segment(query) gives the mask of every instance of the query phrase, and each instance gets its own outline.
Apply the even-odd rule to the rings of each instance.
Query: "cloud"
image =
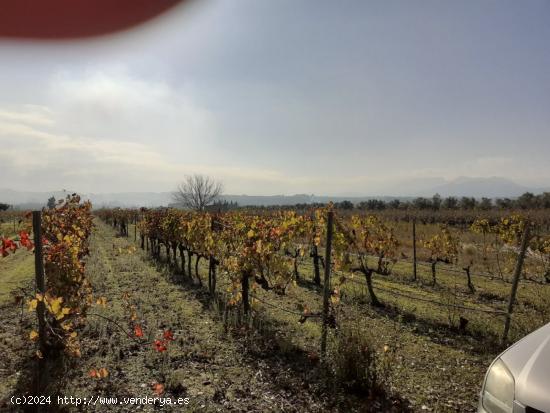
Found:
[[[253,114],[232,112],[218,105],[212,110],[195,95],[193,85],[185,82],[177,86],[152,78],[146,80],[124,67],[103,67],[79,72],[58,72],[44,84],[45,95],[41,99],[47,105],[0,103],[0,163],[3,168],[1,187],[11,187],[29,190],[68,188],[84,192],[145,191],[170,191],[188,173],[205,173],[223,181],[228,193],[270,194],[314,193],[321,194],[397,194],[395,187],[406,188],[402,183],[415,181],[429,186],[437,176],[450,179],[460,176],[501,176],[522,180],[526,183],[541,180],[541,172],[547,169],[542,162],[534,159],[526,166],[504,151],[468,158],[463,154],[436,153],[431,144],[424,152],[416,141],[405,149],[418,152],[416,156],[403,156],[403,151],[389,151],[383,148],[390,140],[347,142],[345,138],[331,140],[328,147],[323,136],[317,135],[313,129],[297,127],[291,120],[300,118],[308,126],[317,112],[303,112],[300,105],[284,109],[293,116],[277,118],[273,108],[254,121]],[[234,128],[227,117],[238,117],[241,128]]]
[[[164,143],[172,151],[179,151],[184,147],[192,143],[198,151],[205,150],[215,134],[216,122],[212,112],[198,104],[187,89],[171,85],[163,81],[152,79],[146,81],[130,73],[125,67],[115,67],[91,69],[83,73],[61,72],[53,76],[48,87],[51,108],[63,132],[73,135],[81,135],[103,139],[122,140],[145,143],[153,142],[158,146]]]
[[[276,171],[241,167],[214,166],[201,164],[183,164],[170,161],[152,146],[138,142],[91,138],[41,130],[37,125],[31,126],[15,120],[0,119],[0,145],[5,148],[0,154],[0,160],[4,169],[4,178],[6,182],[13,182],[28,189],[40,189],[46,184],[73,188],[77,190],[96,191],[128,190],[145,191],[154,188],[158,190],[170,190],[174,188],[178,180],[187,174],[196,173],[205,173],[229,182],[229,188],[236,191],[240,186],[249,190],[258,185],[273,184],[282,189],[289,178]],[[16,113],[10,118],[20,120],[20,116]],[[26,115],[32,117],[32,113],[25,111]],[[80,185],[86,186],[80,190]]]
[[[4,149],[0,154],[0,162],[3,166],[3,185],[33,190],[64,188],[85,192],[148,191],[171,191],[186,174],[201,173],[210,175],[224,182],[227,193],[272,194],[307,193],[330,194],[395,194],[403,189],[401,184],[407,180],[412,185],[434,186],[434,177],[443,176],[451,179],[459,175],[474,176],[508,175],[502,171],[518,174],[514,167],[518,165],[512,158],[501,156],[480,157],[443,168],[428,168],[412,170],[407,176],[398,171],[388,171],[383,175],[330,175],[326,176],[290,175],[281,170],[226,163],[180,162],[171,160],[155,145],[156,141],[144,142],[128,140],[90,137],[61,131],[56,111],[45,107],[24,105],[20,107],[11,106],[9,111],[0,109],[0,145]]]
[[[223,181],[228,192],[241,193],[289,193],[322,188],[328,191],[341,188],[342,180],[319,177],[291,176],[280,170],[234,162],[211,137],[223,134],[217,128],[214,115],[208,110],[195,103],[191,95],[160,81],[145,81],[129,74],[125,68],[112,68],[108,70],[91,70],[81,75],[65,72],[56,74],[47,85],[49,106],[25,105],[12,105],[0,107],[0,144],[4,149],[0,154],[0,161],[4,167],[4,179],[11,186],[34,190],[39,189],[64,187],[82,191],[130,191],[172,190],[185,174],[200,173],[211,175]]]
[[[54,121],[52,116],[52,112],[47,108],[43,106],[27,104],[28,105],[21,105],[17,106],[13,105],[6,105],[4,108],[0,108],[0,121],[10,121],[19,122],[32,125],[53,125]]]
[[[193,164],[201,161],[199,154],[210,152],[209,138],[215,129],[215,122],[210,112],[196,104],[190,95],[161,81],[146,81],[133,76],[123,67],[112,67],[107,69],[92,70],[82,73],[62,72],[55,74],[45,86],[48,105],[0,104],[0,161],[4,171],[1,185],[36,189],[48,185],[73,187],[79,189],[79,184],[95,190],[111,190],[132,187],[136,190],[150,190],[150,185],[166,189],[173,186],[182,172],[191,172]]]

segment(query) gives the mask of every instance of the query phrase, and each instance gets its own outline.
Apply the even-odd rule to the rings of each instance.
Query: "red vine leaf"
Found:
[[[153,381],[152,388],[155,394],[160,395],[164,393],[164,385],[160,383],[154,382]]]
[[[134,332],[135,336],[139,338],[143,337],[144,334],[143,333],[142,327],[139,325],[135,325],[134,328]]]
[[[167,350],[166,343],[162,340],[155,340],[154,344],[155,348],[155,350],[159,352],[163,352]]]

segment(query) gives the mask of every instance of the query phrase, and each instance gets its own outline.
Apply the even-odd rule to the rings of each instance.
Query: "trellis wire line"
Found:
[[[478,276],[488,278],[493,278],[497,280],[496,276],[486,273],[471,272],[470,275],[474,276]],[[450,267],[443,263],[444,270],[449,272],[464,273],[464,270],[459,269]],[[349,253],[349,255],[353,256],[369,258],[378,259],[379,257],[372,255],[367,254]],[[397,259],[385,259],[389,261],[399,262],[403,262],[411,264],[415,264],[413,260],[399,258]],[[417,260],[416,264],[421,266],[430,267],[432,263],[427,261],[423,261]]]
[[[491,314],[506,315],[506,312],[501,310],[497,310],[481,309],[464,306],[453,304],[448,304],[435,301],[418,297],[411,296],[406,294],[395,292],[395,291],[379,287],[378,285],[373,287],[381,291],[387,292],[394,295],[415,300],[429,303],[444,307],[462,309],[467,311],[476,312],[481,312]]]
[[[484,278],[503,283],[510,284],[510,282],[503,279],[498,275],[494,274],[479,272],[471,272],[470,275],[473,276]],[[454,273],[465,274],[465,270],[451,267],[449,264],[443,263],[439,263],[441,264],[439,268],[445,271]],[[543,282],[534,280],[527,278],[523,278],[522,281],[525,282],[543,286],[550,286],[550,284]],[[365,254],[351,253],[347,253],[352,256],[369,258],[378,259],[379,257],[373,255]],[[415,263],[411,260],[403,259],[386,259],[386,260],[398,262],[403,262],[411,264],[411,265]],[[431,268],[432,263],[425,261],[417,261],[417,265],[426,267]],[[510,277],[509,273],[502,276]]]
[[[472,312],[479,312],[489,314],[506,315],[506,311],[498,310],[483,309],[453,304],[448,304],[419,297],[412,296],[377,286],[373,286],[378,290],[392,294],[392,295],[432,304],[448,308],[454,308]],[[314,314],[305,314],[276,305],[260,298],[253,294],[249,294],[251,297],[268,306],[293,315],[302,316],[306,315],[310,317],[317,317],[320,315]],[[347,280],[365,287],[365,283],[355,280],[356,279],[346,277]],[[458,273],[462,273],[463,271],[447,268],[447,269]],[[339,273],[341,275],[347,276],[345,274]],[[229,254],[233,256],[237,254]],[[352,255],[358,255],[357,253]],[[339,272],[335,272],[336,275]]]
[[[473,276],[477,276],[483,278],[491,279],[492,280],[506,283],[506,281],[502,279],[497,277],[497,275],[492,275],[488,273],[471,272],[470,275]],[[447,264],[443,263],[443,265],[440,265],[439,269],[447,272],[464,274],[466,273],[464,269],[455,268],[451,267]],[[432,263],[423,261],[417,261],[417,265],[431,268]]]
[[[470,275],[473,276],[490,279],[494,281],[507,283],[509,284],[510,282],[502,279],[499,275],[482,272],[471,272]],[[445,263],[439,263],[441,264],[439,268],[443,268],[444,271],[465,274],[465,271],[462,269],[450,267],[450,265]],[[379,257],[373,255],[365,254],[352,253],[348,253],[348,255],[359,257],[378,259]],[[399,258],[391,260],[389,259],[386,260],[397,262],[404,262],[413,265],[415,261],[408,259]],[[550,284],[538,281],[526,278],[522,280],[534,284],[546,286]],[[427,267],[431,267],[432,262],[416,260],[416,264],[422,266]],[[509,277],[509,274],[503,274],[503,276]]]
[[[256,296],[255,294],[249,294],[249,296],[270,307],[295,315],[302,317],[304,316],[311,317],[318,317],[321,315],[317,314],[307,314],[292,310],[273,304]]]
[[[495,275],[486,274],[482,273],[472,272],[469,274],[472,276],[476,276],[507,284],[510,284],[510,282],[502,279]],[[447,265],[443,265],[438,267],[444,271],[460,274],[466,274],[465,270],[450,267]],[[527,278],[523,278],[522,282],[534,284],[544,286],[550,286],[550,284],[533,280]],[[379,258],[372,255],[365,255],[354,253],[349,253],[349,255],[360,257],[373,258]],[[279,251],[274,251],[274,254],[290,259],[295,258],[290,255],[282,253]],[[431,268],[431,263],[423,261],[417,261],[417,264],[426,267]],[[228,252],[227,256],[235,257],[239,257],[239,254],[229,253]],[[398,262],[407,262],[412,264],[412,261],[402,260],[399,259]]]
[[[431,300],[400,293],[377,286],[373,288],[401,297],[429,303],[440,306],[451,308],[456,308],[474,312],[479,312],[491,314],[505,315],[506,312],[499,310],[479,309],[471,307],[443,303],[438,301]],[[291,314],[303,316],[304,314],[278,306],[260,298],[253,294],[249,294],[249,296],[268,306]],[[348,277],[345,273],[335,271],[335,274],[346,276],[346,280],[365,287],[367,285],[363,282]],[[228,286],[231,284],[227,284],[224,286]]]
[[[508,281],[495,274],[475,272],[471,272],[470,275],[488,279],[499,282],[507,284],[511,284],[511,281]],[[444,271],[463,274],[466,274],[465,270],[457,268],[449,267],[448,264],[440,267]],[[540,281],[538,281],[527,278],[524,277],[520,282],[524,282],[544,286],[550,286],[550,284]],[[427,267],[431,267],[431,263],[427,262],[417,262],[417,264]],[[510,277],[511,275],[507,274],[503,274],[504,277]]]
[[[480,312],[492,314],[506,315],[505,311],[500,310],[480,309],[471,307],[452,304],[448,304],[437,301],[427,299],[397,292],[374,285],[373,287],[381,291],[387,292],[394,295],[419,301],[430,303],[444,307],[464,309],[465,310],[475,312]],[[367,285],[363,282],[359,281],[352,278],[346,278],[346,280],[351,282],[363,286]],[[344,276],[346,274],[340,273],[340,274]]]

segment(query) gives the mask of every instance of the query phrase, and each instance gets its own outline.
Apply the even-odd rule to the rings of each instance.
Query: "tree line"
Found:
[[[451,196],[447,197],[443,197],[436,193],[433,197],[418,197],[409,200],[397,199],[388,200],[376,199],[370,199],[356,203],[346,200],[334,203],[335,208],[343,210],[366,210],[370,211],[393,210],[430,210],[434,211],[445,210],[478,210],[485,211],[499,209],[503,210],[518,209],[550,209],[550,191],[537,195],[527,192],[516,198],[492,198],[484,197],[480,198],[470,197],[457,197]],[[277,210],[281,209],[296,210],[304,210],[310,208],[319,208],[325,206],[324,202],[304,204],[263,206],[247,206],[242,208],[255,210],[260,209]]]

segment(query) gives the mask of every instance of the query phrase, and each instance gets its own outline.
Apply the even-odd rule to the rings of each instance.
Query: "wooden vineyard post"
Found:
[[[508,338],[513,308],[516,297],[517,290],[525,256],[528,245],[529,239],[530,226],[529,222],[526,222],[524,231],[522,237],[521,243],[521,247],[516,263],[515,270],[514,270],[512,286],[507,310],[504,330],[502,338],[502,344],[505,344]]]
[[[322,323],[321,348],[321,358],[324,360],[326,353],[327,332],[329,311],[330,285],[331,255],[333,226],[333,211],[328,211],[327,228],[327,233],[325,257],[325,263],[323,304]]]
[[[212,286],[212,257],[211,255],[207,258],[209,258],[208,277],[208,289],[210,294],[213,295]],[[211,232],[213,232],[215,227],[214,217],[210,215],[210,228]]]
[[[314,281],[315,285],[319,286],[321,285],[320,272],[320,265],[318,251],[318,247],[315,242],[315,240],[313,240],[312,250],[310,255],[313,257]],[[311,216],[312,222],[314,222],[315,227],[314,232],[316,232],[316,229],[317,223],[315,220],[315,213],[313,212]]]
[[[247,272],[242,274],[241,286],[242,290],[242,294],[243,312],[245,316],[249,316],[248,315],[250,311],[249,294],[249,272],[248,274]]]
[[[417,258],[416,237],[416,219],[413,219],[412,226],[413,246],[413,280],[416,281],[417,279]]]
[[[214,257],[210,253],[209,258],[208,284],[210,294],[214,297],[216,285],[216,266]],[[213,215],[211,218],[211,222],[210,229],[213,234],[217,229],[216,220],[217,216]]]
[[[137,218],[134,217],[134,242],[136,242],[137,238]]]
[[[45,291],[45,276],[43,258],[41,224],[41,211],[33,211],[32,214],[33,224],[35,263],[35,270],[36,292],[44,296]],[[44,301],[40,300],[37,304],[38,333],[39,335],[39,349],[43,357],[45,353],[46,342],[45,337],[45,312]],[[39,368],[37,374],[37,389],[39,393],[45,383],[41,383],[42,369],[42,359],[39,360]]]

